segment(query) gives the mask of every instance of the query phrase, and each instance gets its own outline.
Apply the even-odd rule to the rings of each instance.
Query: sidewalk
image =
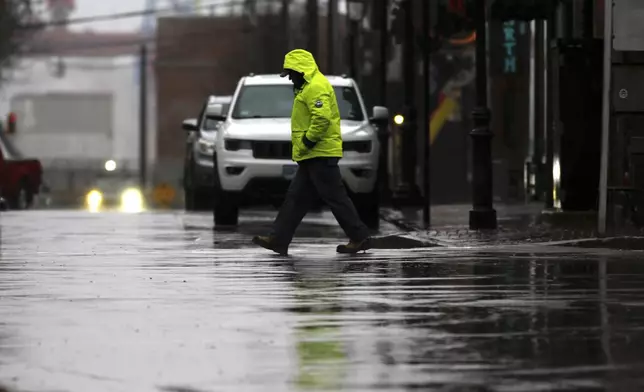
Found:
[[[411,208],[397,209],[390,208],[381,210],[382,219],[417,237],[426,239],[440,244],[454,246],[508,245],[515,244],[556,243],[560,245],[638,250],[644,250],[644,230],[640,229],[625,230],[610,237],[602,238],[597,233],[596,214],[583,212],[576,213],[544,211],[542,203],[536,204],[496,205],[498,229],[477,231],[469,230],[469,217],[470,205],[443,205],[433,206],[431,210],[431,223],[429,231],[423,228],[422,209]]]

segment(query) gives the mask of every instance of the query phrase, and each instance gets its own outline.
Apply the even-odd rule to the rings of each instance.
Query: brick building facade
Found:
[[[184,119],[196,116],[208,95],[229,95],[233,93],[239,78],[250,73],[275,73],[280,72],[284,54],[290,49],[296,47],[305,47],[306,35],[298,22],[301,18],[290,17],[291,36],[287,38],[283,20],[279,15],[264,15],[257,18],[253,26],[244,17],[183,17],[161,18],[158,24],[155,61],[156,109],[157,122],[156,155],[157,159],[155,180],[169,182],[179,187],[181,183],[182,166],[185,150],[185,134],[181,129],[181,123]],[[318,63],[323,72],[326,64],[326,17],[320,17],[319,27]],[[338,24],[338,36],[343,37],[344,23],[339,16]],[[339,53],[336,59],[342,65],[344,56]],[[336,46],[338,52],[342,51],[342,44]]]

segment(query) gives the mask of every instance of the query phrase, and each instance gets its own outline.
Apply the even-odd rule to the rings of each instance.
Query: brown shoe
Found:
[[[273,238],[269,236],[255,236],[252,240],[253,243],[262,247],[268,250],[270,250],[283,256],[288,256],[288,251],[287,247],[278,245],[274,243]]]
[[[355,254],[361,251],[365,251],[371,249],[371,238],[367,238],[362,241],[358,242],[351,241],[346,245],[340,245],[336,248],[337,253],[350,254]]]

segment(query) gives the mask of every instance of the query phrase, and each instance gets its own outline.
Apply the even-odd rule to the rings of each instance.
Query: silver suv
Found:
[[[227,109],[222,105],[213,105],[208,109],[207,116],[222,122],[216,132],[214,147],[214,182],[215,186],[214,217],[216,225],[237,225],[240,207],[263,205],[279,207],[298,166],[291,160],[292,147],[291,143],[290,120],[294,95],[292,83],[276,74],[246,76],[239,81],[231,103]],[[353,79],[339,76],[326,76],[335,90],[340,112],[344,154],[339,164],[344,183],[363,221],[370,227],[378,226],[379,210],[376,182],[379,162],[380,145],[377,130],[373,123],[388,121],[389,114],[387,108],[377,106],[373,108],[373,116],[369,119],[359,88]]]
[[[186,139],[184,161],[183,182],[185,206],[187,211],[200,210],[211,210],[214,194],[213,156],[216,133],[222,121],[208,117],[208,111],[215,105],[223,105],[224,110],[229,106],[233,96],[213,96],[208,97],[201,110],[198,117],[184,120],[182,127],[188,133]]]

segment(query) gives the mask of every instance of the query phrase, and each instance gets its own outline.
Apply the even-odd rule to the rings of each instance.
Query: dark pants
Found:
[[[369,237],[369,231],[360,219],[355,208],[344,187],[338,165],[339,158],[314,158],[298,162],[299,166],[295,176],[290,185],[284,202],[273,225],[272,235],[276,244],[288,246],[292,240],[296,229],[313,204],[320,199],[330,208],[334,216],[350,240],[359,242]]]

